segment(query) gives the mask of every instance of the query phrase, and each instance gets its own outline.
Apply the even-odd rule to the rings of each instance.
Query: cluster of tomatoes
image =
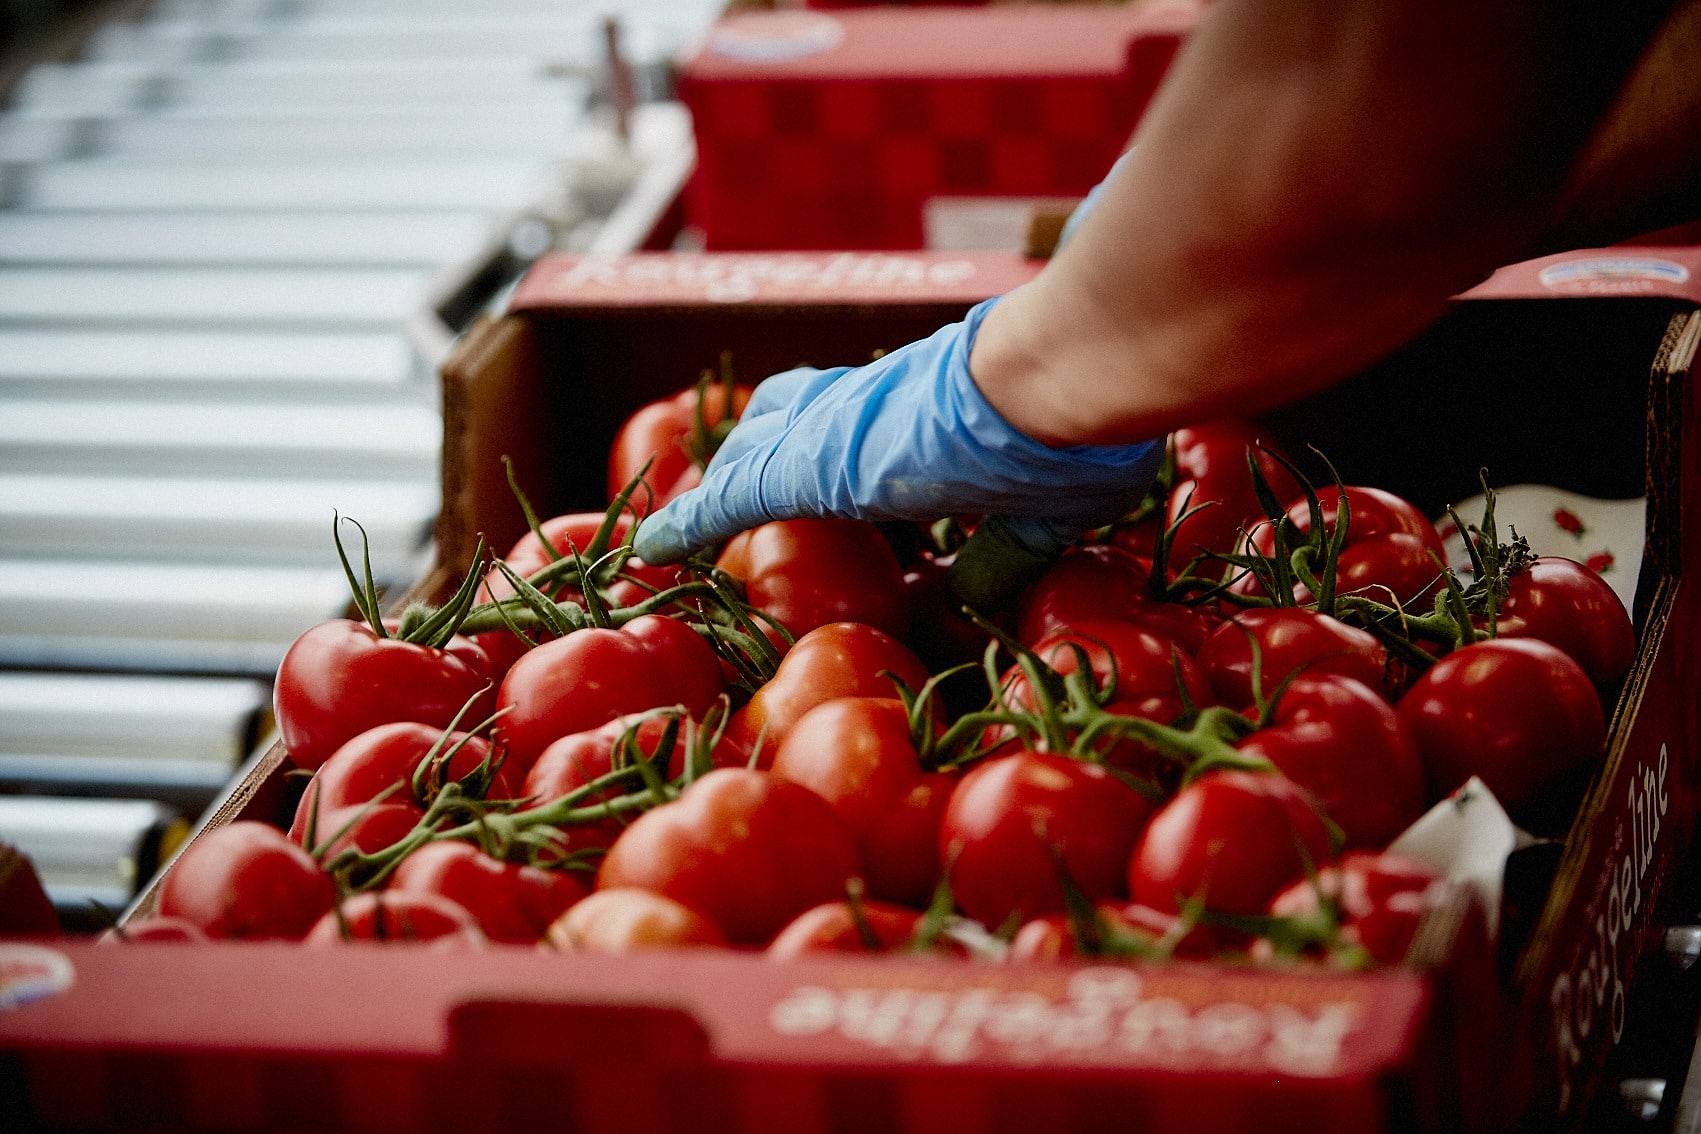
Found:
[[[1002,611],[968,612],[949,601],[955,521],[927,529],[822,519],[770,523],[734,538],[714,560],[661,569],[631,557],[632,516],[685,488],[748,394],[727,381],[644,409],[612,453],[610,510],[540,521],[502,560],[476,565],[451,601],[385,620],[370,582],[356,588],[363,619],[320,624],[294,643],[276,678],[281,742],[308,780],[290,830],[244,820],[204,833],[164,875],[154,917],[132,920],[125,935],[514,942],[604,952],[659,946],[728,945],[788,956],[821,949],[1031,957],[1247,953],[1372,964],[1402,958],[1437,878],[1434,868],[1385,849],[1434,802],[1477,775],[1515,817],[1538,816],[1577,790],[1604,748],[1603,705],[1634,659],[1632,625],[1612,590],[1591,570],[1499,537],[1491,513],[1470,525],[1471,580],[1445,569],[1437,527],[1404,500],[1371,486],[1313,486],[1242,422],[1178,431],[1169,464],[1142,510],[1073,548]]]

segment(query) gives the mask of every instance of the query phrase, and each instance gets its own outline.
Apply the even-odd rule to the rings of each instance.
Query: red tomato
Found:
[[[575,550],[582,554],[589,549],[606,517],[601,511],[563,514],[542,522],[539,527],[555,554],[550,555],[536,533],[527,531],[502,559],[518,574],[528,579],[560,557],[570,556]],[[628,606],[642,601],[652,593],[643,584],[661,591],[678,581],[677,567],[653,567],[634,557],[627,561],[622,571],[642,583],[618,578],[605,590],[611,606]],[[478,634],[474,638],[489,657],[493,676],[500,678],[529,647],[506,628]],[[493,566],[487,573],[478,593],[479,602],[497,601],[515,593],[505,574]],[[558,601],[584,603],[582,591],[574,587],[559,585],[541,588]],[[618,516],[612,537],[616,543],[625,539],[633,526],[630,516]],[[527,631],[534,642],[551,639],[549,632],[539,628]]]
[[[608,466],[608,492],[611,502],[650,462],[645,483],[633,494],[632,503],[641,513],[649,513],[701,483],[702,467],[698,462],[712,456],[715,443],[712,437],[696,438],[699,411],[703,427],[710,432],[728,418],[728,391],[724,386],[692,387],[639,408],[620,428],[611,447]],[[741,416],[753,391],[749,386],[737,385],[730,390],[732,420]],[[694,441],[708,452],[692,450]]]
[[[589,892],[586,885],[566,872],[498,861],[471,844],[447,840],[430,843],[409,854],[391,876],[388,892],[436,894],[455,902],[470,914],[486,937],[496,942],[529,943],[538,941],[560,915]]]
[[[987,760],[965,774],[950,799],[940,831],[940,851],[960,910],[988,927],[997,927],[1015,913],[1029,918],[1065,908],[1060,872],[1064,872],[1091,902],[1121,894],[1127,859],[1153,806],[1101,766],[1064,756],[1027,751]]]
[[[560,738],[547,746],[527,775],[523,793],[538,806],[566,796],[612,771],[615,746],[636,725],[634,755],[644,759],[655,755],[670,722],[662,717],[649,717],[639,721],[630,715],[617,718],[598,728]],[[608,847],[626,827],[631,817],[615,816],[562,829],[565,852]],[[664,775],[671,780],[683,774],[686,755],[697,725],[683,721]],[[723,740],[710,755],[715,767],[743,766],[748,756]],[[596,793],[580,804],[587,807],[641,789],[642,783],[636,779],[629,784]]]
[[[279,830],[259,821],[240,820],[204,832],[185,848],[164,875],[158,893],[157,914],[187,920],[214,938],[299,938],[336,902],[335,885],[308,853]]]
[[[961,605],[949,588],[949,570],[955,556],[938,556],[922,553],[905,565],[903,578],[910,614],[910,629],[907,640],[931,670],[939,671],[961,664],[979,661],[990,638],[989,634],[961,614]]]
[[[1030,645],[1081,622],[1112,619],[1130,622],[1174,640],[1191,655],[1222,619],[1210,611],[1177,603],[1155,601],[1148,584],[1150,565],[1119,548],[1107,545],[1085,545],[1070,549],[1023,595],[1018,620],[1017,640]]]
[[[1439,874],[1425,862],[1389,853],[1357,852],[1345,855],[1338,863],[1322,868],[1315,877],[1294,882],[1271,902],[1269,914],[1280,918],[1304,918],[1317,916],[1325,900],[1334,908],[1338,920],[1335,940],[1321,943],[1325,950],[1343,945],[1360,947],[1378,964],[1397,964],[1403,960],[1427,907],[1428,896],[1439,881]]]
[[[1535,639],[1495,639],[1464,646],[1436,662],[1397,703],[1398,714],[1416,740],[1425,763],[1432,798],[1445,797],[1473,775],[1478,775],[1513,816],[1544,789],[1600,759],[1604,745],[1604,715],[1594,686],[1578,664],[1556,647]]]
[[[316,855],[322,863],[329,865],[345,850],[354,849],[369,856],[399,842],[413,831],[424,812],[409,802],[386,802],[377,804],[353,804],[319,813],[315,829],[315,846],[305,846],[305,828],[301,840],[305,848]]]
[[[732,538],[716,565],[745,584],[748,601],[779,621],[795,638],[825,624],[843,621],[862,622],[900,639],[908,633],[909,614],[902,569],[889,543],[874,524],[856,520],[809,518],[766,523]]]
[[[498,698],[498,708],[507,711],[495,727],[499,738],[507,745],[509,759],[527,771],[544,749],[557,738],[595,728],[619,716],[656,707],[682,704],[691,716],[701,718],[725,689],[719,659],[712,647],[684,622],[654,614],[634,619],[618,629],[586,628],[540,646],[517,661],[504,680]]]
[[[693,783],[677,800],[642,814],[606,852],[598,877],[598,888],[636,887],[660,893],[706,915],[736,944],[763,944],[801,911],[838,897],[858,871],[855,849],[829,804],[809,790],[759,771],[719,768]]]
[[[727,939],[716,924],[700,913],[668,897],[644,889],[612,888],[596,890],[573,906],[549,927],[546,937],[548,944],[561,951],[622,954],[645,949],[727,946]]]
[[[763,765],[770,764],[776,746],[809,708],[839,697],[897,697],[896,687],[886,673],[893,674],[913,690],[919,690],[930,677],[923,663],[902,642],[864,623],[841,622],[819,627],[800,637],[782,660],[776,672],[733,717],[727,729],[727,738],[738,747],[751,752],[761,740]]]
[[[488,717],[493,707],[490,672],[484,653],[468,639],[456,637],[443,650],[410,643],[394,637],[380,638],[364,623],[338,618],[310,628],[293,643],[280,663],[274,690],[275,715],[283,743],[296,767],[317,769],[342,744],[370,728],[396,721],[411,721],[446,728],[468,702],[476,700],[466,718],[476,722]]]
[[[771,769],[773,776],[807,787],[829,803],[856,848],[869,896],[914,906],[925,906],[939,881],[938,835],[944,810],[956,780],[952,776],[922,770],[911,737],[907,711],[900,702],[887,698],[854,697],[831,700],[806,712],[777,747]]]
[[[1174,525],[1186,512],[1200,509],[1180,524],[1173,541],[1172,568],[1179,569],[1200,552],[1232,552],[1239,544],[1241,532],[1266,518],[1256,496],[1248,462],[1248,452],[1252,452],[1278,499],[1287,499],[1298,486],[1291,475],[1267,453],[1253,446],[1261,441],[1265,450],[1274,448],[1252,422],[1229,419],[1178,430],[1172,435],[1178,477],[1170,493],[1167,523]]]
[[[1416,744],[1392,705],[1363,682],[1340,676],[1304,677],[1289,685],[1275,705],[1271,724],[1236,743],[1241,752],[1269,760],[1284,774],[1311,792],[1326,815],[1341,828],[1346,847],[1384,846],[1422,815],[1427,803],[1424,766]]]
[[[1500,629],[1500,637],[1530,637],[1555,645],[1577,662],[1598,686],[1613,685],[1627,673],[1635,657],[1636,645],[1633,623],[1611,586],[1586,566],[1565,558],[1545,556],[1536,558],[1524,570],[1512,576],[1500,613],[1517,622]]]
[[[346,742],[318,768],[299,802],[289,833],[296,842],[303,842],[307,817],[316,808],[322,814],[316,830],[322,840],[334,829],[326,827],[323,815],[335,810],[377,799],[428,806],[436,792],[419,799],[413,792],[412,779],[420,763],[442,738],[442,729],[411,722],[396,722],[371,728]],[[445,782],[464,779],[490,756],[490,744],[481,738],[455,733],[439,748],[441,753],[464,741],[444,768]],[[486,798],[513,799],[521,796],[523,776],[506,759],[497,767]]]
[[[1128,886],[1135,901],[1163,913],[1177,913],[1185,901],[1202,897],[1208,910],[1230,914],[1262,914],[1277,891],[1333,858],[1328,831],[1309,792],[1279,773],[1222,771],[1208,773],[1185,787],[1151,818],[1128,864]]]
[[[469,913],[450,900],[437,894],[382,892],[361,893],[342,901],[340,910],[323,914],[303,941],[308,946],[331,946],[348,942],[379,942],[395,944],[431,944],[436,948],[482,949],[488,942]]]
[[[788,960],[812,954],[831,953],[879,953],[904,951],[915,940],[925,916],[916,910],[883,902],[867,901],[861,903],[861,925],[849,902],[839,901],[818,906],[801,914],[783,929],[767,947],[766,952],[771,959]],[[942,939],[928,952],[962,957],[966,952],[961,945],[949,939]]]
[[[1445,548],[1435,527],[1414,505],[1389,492],[1372,487],[1348,486],[1343,490],[1349,506],[1348,534],[1337,562],[1336,594],[1358,594],[1391,605],[1398,603],[1426,614],[1431,597],[1443,586],[1442,565],[1446,563]],[[1333,536],[1342,492],[1330,489],[1317,493],[1325,532]],[[1287,515],[1301,532],[1311,531],[1311,516],[1308,503],[1302,494],[1288,504]],[[1270,555],[1274,551],[1274,531],[1268,521],[1253,529],[1250,540],[1258,554]],[[1315,598],[1303,584],[1295,583],[1294,596],[1303,604]],[[1321,558],[1312,565],[1314,573],[1322,570]]]
[[[1272,694],[1287,675],[1298,672],[1314,676],[1330,674],[1354,678],[1383,693],[1388,687],[1388,660],[1385,648],[1369,633],[1308,609],[1298,608],[1262,608],[1243,611],[1212,632],[1196,655],[1224,703],[1244,707],[1254,703],[1252,687],[1252,643],[1257,642],[1261,663],[1262,685],[1265,696]]]

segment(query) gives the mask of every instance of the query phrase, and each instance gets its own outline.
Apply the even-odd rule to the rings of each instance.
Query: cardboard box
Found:
[[[273,945],[105,948],[66,942],[0,945],[0,1003],[11,972],[34,1000],[0,1016],[0,1112],[78,1128],[284,1129],[915,1130],[1357,1131],[1583,1127],[1609,1051],[1622,1039],[1693,838],[1701,731],[1695,634],[1701,525],[1679,523],[1701,498],[1701,407],[1689,376],[1701,330],[1701,249],[1641,249],[1565,256],[1506,269],[1460,302],[1436,330],[1361,378],[1271,419],[1289,442],[1316,441],[1351,478],[1403,489],[1430,508],[1468,496],[1480,463],[1504,481],[1533,479],[1600,495],[1649,493],[1649,532],[1637,602],[1642,648],[1615,715],[1606,758],[1569,833],[1554,884],[1504,993],[1468,910],[1443,906],[1425,926],[1423,951],[1435,964],[1355,975],[1199,964],[970,966],[884,957],[775,965],[758,957],[712,952],[611,960],[502,949],[478,955],[353,948],[314,953]],[[438,587],[463,567],[479,530],[500,547],[520,530],[499,467],[510,452],[544,513],[598,503],[606,429],[626,411],[689,380],[727,348],[748,378],[803,361],[846,363],[911,339],[1029,276],[1037,266],[1011,256],[647,256],[546,260],[525,282],[508,317],[475,328],[444,371],[449,431]],[[298,789],[279,750],[263,755],[211,821],[287,817]]]
[[[746,11],[727,14],[681,64],[677,91],[693,115],[699,161],[687,196],[687,216],[711,250],[918,249],[924,245],[924,204],[934,196],[1080,197],[1103,177],[1123,147],[1202,4],[1178,0],[1140,5],[1034,5],[985,8],[893,7],[835,11]]]

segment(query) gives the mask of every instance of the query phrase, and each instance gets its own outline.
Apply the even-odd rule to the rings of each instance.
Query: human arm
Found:
[[[1226,413],[1253,414],[1337,382],[1408,339],[1439,315],[1448,297],[1542,246],[1575,160],[1634,64],[1664,5],[1580,6],[1509,0],[1365,0],[1361,2],[1221,0],[1183,51],[1136,135],[1136,148],[1077,234],[1035,281],[1011,294],[987,320],[969,364],[989,402],[1021,431],[1052,444],[1129,441]]]

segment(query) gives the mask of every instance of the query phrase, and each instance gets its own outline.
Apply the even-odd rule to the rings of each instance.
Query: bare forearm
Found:
[[[1185,51],[1138,134],[1136,150],[1075,238],[1033,283],[1008,297],[986,318],[971,363],[977,384],[1013,425],[1050,444],[1132,441],[1221,414],[1255,412],[1337,381],[1404,341],[1437,316],[1449,296],[1537,246],[1577,153],[1631,65],[1650,23],[1618,12],[1606,31],[1558,28],[1549,7],[1519,0],[1222,1]]]

